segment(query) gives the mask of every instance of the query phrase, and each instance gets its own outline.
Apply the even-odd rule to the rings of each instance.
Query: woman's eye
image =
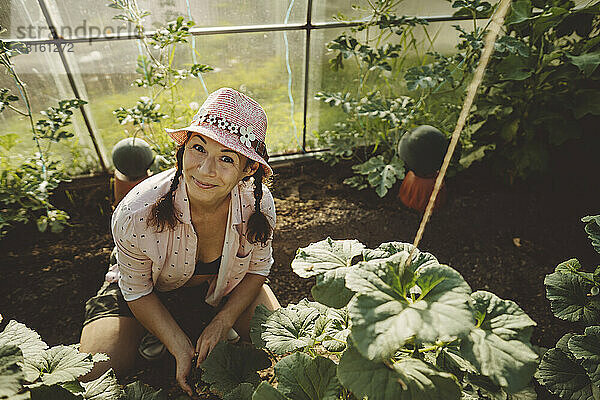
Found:
[[[232,163],[234,162],[233,158],[232,158],[228,156],[224,156],[223,155],[222,160],[228,163]]]
[[[203,146],[199,144],[196,144],[192,146],[192,148],[198,151],[202,152],[206,151],[205,150]]]

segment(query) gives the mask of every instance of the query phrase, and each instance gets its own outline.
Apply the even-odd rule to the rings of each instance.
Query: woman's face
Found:
[[[252,175],[259,166],[257,162],[246,168],[248,158],[203,135],[194,133],[185,145],[183,160],[183,174],[190,200],[210,205],[214,205],[225,199],[242,178]]]

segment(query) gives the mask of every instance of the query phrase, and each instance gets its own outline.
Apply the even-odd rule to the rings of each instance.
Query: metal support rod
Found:
[[[302,152],[306,154],[306,144],[307,122],[308,93],[309,84],[310,62],[311,30],[315,28],[312,24],[312,0],[308,0],[307,10],[306,29],[305,56],[304,81],[303,110],[303,124],[302,147]]]
[[[345,22],[334,21],[312,23],[312,16],[313,0],[308,0],[306,20],[304,24],[299,23],[220,27],[194,28],[190,29],[191,34],[197,36],[225,34],[271,32],[292,31],[305,30],[306,34],[305,48],[303,118],[303,129],[302,148],[300,154],[307,153],[306,146],[308,95],[309,83],[311,34],[312,30],[341,28],[359,26],[364,20],[357,20]],[[120,40],[131,40],[141,38],[137,34],[128,32],[124,34],[119,33],[106,34],[97,37],[81,38],[64,38],[58,34],[43,0],[38,1],[51,32],[52,39],[36,39],[32,38],[14,39],[3,39],[6,43],[43,44],[53,44],[57,48],[71,87],[76,98],[80,99],[79,92],[77,85],[73,78],[68,62],[65,57],[63,51],[65,44],[74,43],[86,43]],[[103,171],[107,172],[107,169],[85,109],[81,105],[80,110],[97,154]],[[471,19],[463,16],[441,15],[443,16],[428,16],[418,17],[429,22],[442,22],[468,20]],[[148,37],[154,35],[157,31],[145,31],[144,35]],[[539,15],[541,11],[534,11],[533,15]]]
[[[82,104],[79,108],[96,152],[103,172],[107,174],[108,170],[104,162],[101,151],[99,147],[94,134],[87,114]],[[82,100],[79,94],[76,82],[73,78],[69,64],[64,54],[62,45],[58,45],[57,47],[60,58],[67,75],[68,80],[74,95],[77,99]],[[59,38],[54,24],[46,6],[44,0],[37,0],[48,25],[52,36],[55,41]]]
[[[357,26],[364,21],[361,20],[356,20],[345,22],[335,22],[337,21],[309,23],[308,21],[304,24],[278,24],[224,27],[208,28],[193,28],[189,30],[190,34],[197,36],[223,34],[246,33],[275,32],[299,30],[315,30],[340,28]],[[87,43],[117,40],[129,40],[140,39],[139,35],[128,32],[123,34],[119,33],[103,34],[102,36],[85,38],[64,38],[57,34],[53,34],[53,39],[36,39],[28,38],[14,39],[8,38],[2,40],[7,43],[16,42],[20,42],[26,44],[44,44]],[[471,18],[445,15],[443,16],[431,16],[417,17],[430,22],[443,22],[467,20]],[[143,33],[147,37],[154,35],[157,32],[148,30]],[[306,15],[312,11],[310,7]],[[539,12],[534,12],[533,15],[539,14]],[[308,2],[312,5],[312,0]]]

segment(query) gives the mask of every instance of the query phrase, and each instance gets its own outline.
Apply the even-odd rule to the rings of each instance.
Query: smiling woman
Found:
[[[281,307],[265,281],[273,263],[271,242],[275,223],[275,209],[272,196],[263,181],[272,174],[264,141],[267,123],[265,112],[254,100],[232,89],[224,88],[211,94],[186,128],[166,130],[178,146],[176,154],[177,167],[148,178],[129,192],[116,208],[112,218],[112,232],[115,243],[116,261],[109,269],[104,283],[97,295],[87,302],[85,320],[81,338],[81,351],[108,353],[110,361],[98,364],[83,380],[92,380],[111,367],[120,375],[133,366],[138,346],[142,355],[148,358],[166,348],[176,359],[176,379],[183,390],[192,396],[192,391],[186,380],[192,367],[192,360],[196,354],[198,364],[202,362],[220,340],[241,338],[249,341],[249,323],[257,305],[262,304],[272,310]],[[215,309],[212,316],[197,315],[195,311],[203,300]],[[155,336],[154,347],[147,346],[152,342],[146,331]]]

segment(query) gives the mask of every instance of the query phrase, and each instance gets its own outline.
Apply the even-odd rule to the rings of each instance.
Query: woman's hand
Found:
[[[228,323],[217,315],[206,327],[198,339],[196,346],[196,352],[198,355],[196,367],[199,367],[200,363],[203,362],[208,355],[220,341],[226,339],[229,331],[232,328],[233,324]]]
[[[192,366],[192,360],[194,356],[194,352],[190,342],[189,351],[185,351],[179,354],[175,355],[176,363],[176,379],[181,388],[191,397],[195,396],[194,392],[188,383],[187,378],[190,373]]]

